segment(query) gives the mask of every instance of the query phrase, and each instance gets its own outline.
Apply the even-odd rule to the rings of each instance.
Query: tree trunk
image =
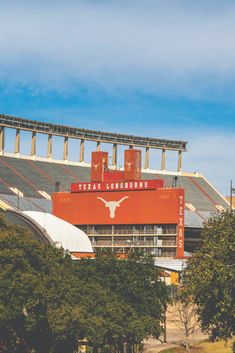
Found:
[[[123,353],[127,353],[127,344],[125,341],[123,344]]]
[[[185,347],[187,352],[189,353],[190,352],[189,343],[187,342],[185,342]]]

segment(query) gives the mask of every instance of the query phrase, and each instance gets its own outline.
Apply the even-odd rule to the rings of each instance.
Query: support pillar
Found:
[[[20,129],[17,129],[16,132],[15,147],[15,154],[19,154],[20,152]]]
[[[31,156],[35,156],[36,154],[36,133],[34,130],[32,133],[31,148]]]
[[[100,151],[101,149],[101,145],[100,141],[97,141],[96,151]]]
[[[5,142],[5,131],[3,126],[1,127],[0,128],[0,153],[3,153],[4,152]]]
[[[161,164],[161,169],[162,171],[166,169],[166,150],[164,149],[162,149],[162,153]]]
[[[115,144],[117,143],[113,144],[112,155],[112,166],[116,168],[117,168],[117,144]]]
[[[83,138],[80,142],[80,157],[79,161],[82,162],[84,162],[84,141]]]
[[[48,136],[47,152],[47,158],[52,158],[52,136],[50,133]]]
[[[182,151],[178,151],[178,166],[177,171],[180,172],[182,171]]]
[[[63,156],[63,160],[68,160],[68,137],[66,137],[68,136],[64,137],[64,145]]]
[[[149,147],[146,147],[145,152],[145,165],[144,163],[145,169],[149,169]]]

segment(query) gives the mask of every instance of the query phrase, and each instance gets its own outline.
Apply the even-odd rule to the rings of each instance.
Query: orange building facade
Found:
[[[164,188],[162,180],[141,180],[140,166],[141,160],[139,150],[127,150],[125,154],[125,162],[124,172],[109,171],[107,164],[107,152],[93,152],[91,168],[91,182],[71,184],[71,192],[58,192],[53,194],[53,214],[69,222],[83,230],[89,237],[94,249],[110,248],[120,253],[128,254],[134,249],[138,249],[142,252],[163,257],[184,257],[184,190],[180,188]]]

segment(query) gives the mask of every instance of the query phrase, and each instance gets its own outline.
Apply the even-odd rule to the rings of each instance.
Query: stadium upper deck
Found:
[[[51,205],[50,196],[55,190],[55,185],[58,180],[61,190],[69,190],[71,183],[81,181],[89,181],[90,175],[90,168],[86,166],[73,165],[65,162],[51,162],[5,156],[0,156],[0,198],[12,207],[24,210],[40,210],[50,211]],[[186,209],[195,215],[188,216],[188,220],[194,220],[198,222],[198,216],[202,221],[207,217],[209,213],[224,209],[228,207],[228,203],[210,183],[201,174],[178,173],[155,171],[147,172],[143,170],[142,179],[164,179],[166,187],[182,186],[185,190]]]
[[[195,238],[198,242],[198,235],[203,223],[208,217],[210,213],[228,208],[229,204],[209,182],[201,175],[197,173],[182,173],[182,155],[186,150],[187,142],[136,136],[89,130],[22,119],[0,114],[0,208],[9,208],[22,210],[41,211],[51,212],[51,196],[55,189],[56,182],[60,182],[60,190],[69,190],[71,182],[90,181],[90,167],[85,162],[85,141],[91,141],[96,144],[96,151],[101,150],[101,143],[107,143],[112,145],[112,167],[117,169],[118,157],[118,145],[124,145],[131,149],[141,147],[144,153],[144,168],[142,174],[142,179],[163,179],[166,187],[183,187],[185,191],[185,233],[187,239],[187,229],[190,229],[190,242]],[[68,161],[69,138],[80,140],[79,159],[77,163]],[[43,134],[48,136],[47,143],[47,158],[38,158],[36,152],[37,134]],[[32,133],[31,142],[31,151],[30,156],[21,156],[21,131],[27,131]],[[53,136],[63,138],[63,160],[57,161],[53,160],[52,148],[53,144]],[[166,154],[167,150],[174,151],[178,154],[177,172],[166,172]],[[161,149],[161,171],[150,170],[150,152],[154,149]],[[7,136],[5,132],[11,129],[15,130],[14,153],[7,153],[5,140]],[[12,136],[10,141],[12,145]]]

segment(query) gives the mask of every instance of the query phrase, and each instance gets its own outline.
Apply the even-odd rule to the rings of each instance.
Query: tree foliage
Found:
[[[149,257],[143,257],[134,255],[126,260],[121,260],[111,253],[102,253],[97,255],[96,259],[92,261],[88,260],[83,260],[77,264],[77,275],[80,280],[85,280],[90,283],[95,283],[99,286],[106,289],[111,300],[110,310],[104,311],[101,315],[113,314],[111,316],[105,317],[105,321],[110,320],[110,324],[106,325],[108,329],[105,336],[105,341],[100,344],[108,344],[116,347],[114,351],[122,352],[123,347],[126,343],[128,347],[132,347],[151,335],[155,337],[159,337],[162,331],[161,324],[163,320],[163,315],[167,300],[167,295],[165,285],[159,279],[159,274],[157,270],[154,266],[153,259]],[[95,294],[94,301],[96,302],[98,298]],[[94,343],[96,341],[95,335],[93,336]],[[112,333],[109,331],[112,327]]]
[[[18,353],[28,352],[41,353],[73,353],[84,340],[93,352],[108,353],[135,352],[133,347],[149,336],[159,337],[161,330],[161,322],[167,298],[164,284],[158,280],[158,273],[155,268],[152,259],[140,257],[134,257],[124,260],[119,260],[112,254],[99,254],[96,259],[84,260],[73,262],[70,256],[62,250],[32,239],[28,233],[19,227],[8,225],[1,216],[0,218],[0,340],[4,342],[5,352]]]
[[[212,340],[221,339],[227,339],[231,337],[235,334],[235,214],[232,210],[214,215],[204,226],[202,233],[202,241],[201,248],[195,254],[190,261],[184,277],[184,284],[192,294],[197,307],[197,311],[204,331],[209,333]]]
[[[64,352],[63,347],[68,347],[67,352],[71,352],[77,347],[77,343],[79,336],[79,305],[74,301],[72,284],[75,280],[72,269],[72,262],[69,255],[65,254],[63,250],[49,246],[34,240],[22,229],[15,226],[9,226],[1,218],[0,245],[0,340],[4,341],[6,352],[19,352],[27,350],[30,352],[34,350],[39,353]]]

